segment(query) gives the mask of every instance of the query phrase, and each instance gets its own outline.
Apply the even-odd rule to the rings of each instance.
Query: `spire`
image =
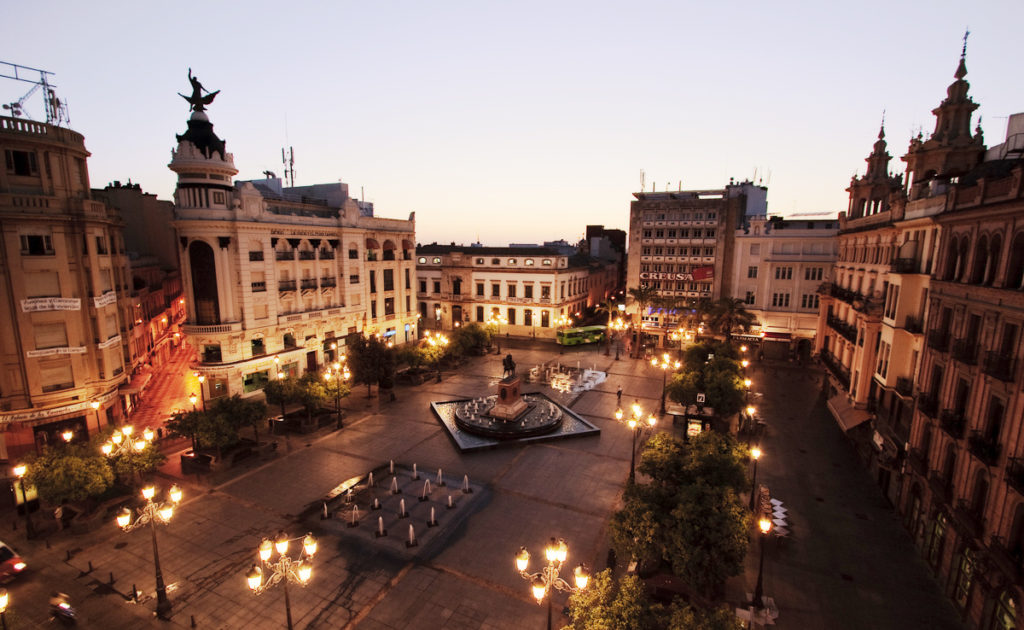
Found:
[[[885,115],[886,111],[887,110],[883,109],[878,139],[882,141],[885,137],[884,127],[885,121]]]
[[[967,73],[965,61],[966,53],[967,41],[969,34],[969,30],[965,30],[965,35],[964,33],[962,51],[958,67],[954,75],[955,79],[961,80]]]

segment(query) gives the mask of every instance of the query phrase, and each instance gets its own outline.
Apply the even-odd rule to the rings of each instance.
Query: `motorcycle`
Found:
[[[70,605],[68,596],[63,593],[55,593],[51,593],[50,602],[50,609],[51,619],[61,622],[63,625],[70,626],[76,625],[77,621],[77,614],[74,608]]]

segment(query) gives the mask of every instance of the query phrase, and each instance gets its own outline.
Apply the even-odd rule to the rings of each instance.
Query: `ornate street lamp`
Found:
[[[758,577],[752,603],[755,608],[759,610],[764,608],[763,600],[763,575],[764,557],[765,541],[772,527],[772,523],[770,519],[766,518],[761,518],[758,523],[759,528],[762,534],[761,539],[761,544],[759,570]]]
[[[34,529],[30,516],[24,477],[27,471],[27,466],[24,464],[19,464],[12,469],[15,475],[18,479],[18,484],[20,488],[26,524],[26,538],[31,539],[35,537]]]
[[[667,383],[667,372],[670,367],[676,370],[681,366],[681,362],[679,361],[672,362],[668,353],[664,353],[662,356],[660,361],[656,358],[652,358],[651,363],[653,367],[663,369],[663,389],[661,399],[660,413],[665,415],[666,411],[665,403]]]
[[[182,500],[182,490],[176,485],[172,485],[168,492],[169,501],[158,503],[153,501],[156,491],[155,487],[151,485],[143,488],[141,492],[146,501],[146,505],[136,510],[136,519],[132,521],[133,511],[126,507],[117,515],[116,520],[117,524],[123,531],[128,532],[143,526],[150,525],[151,529],[157,596],[157,616],[161,619],[166,619],[171,609],[171,604],[167,595],[160,564],[156,528],[157,523],[166,524],[171,520],[175,506]]]
[[[564,539],[551,538],[544,551],[548,562],[538,573],[527,573],[530,555],[526,547],[521,547],[515,557],[516,567],[522,578],[530,582],[532,593],[539,605],[546,597],[548,601],[548,616],[547,629],[552,630],[552,611],[551,592],[552,588],[565,592],[572,593],[585,589],[589,581],[590,574],[585,565],[581,563],[574,570],[574,579],[575,585],[571,585],[559,576],[560,570],[567,557],[568,547]]]
[[[749,508],[753,512],[755,508],[757,466],[759,459],[762,453],[761,449],[757,447],[753,447],[750,452],[750,454],[753,460],[753,465],[752,484]]]
[[[101,446],[101,451],[105,456],[114,457],[129,453],[141,453],[149,444],[153,442],[154,436],[153,430],[147,427],[143,431],[141,435],[135,433],[132,425],[127,425],[115,430],[108,441]]]
[[[196,403],[198,400],[198,396],[194,393],[193,393],[189,395],[189,400],[193,408],[193,411],[196,411]]]
[[[297,558],[293,560],[287,553],[290,542],[300,539],[289,539],[285,533],[281,530],[273,543],[268,538],[264,538],[258,548],[259,564],[253,564],[246,576],[247,585],[254,594],[259,596],[280,582],[284,588],[287,625],[288,630],[293,629],[288,586],[289,582],[296,583],[304,587],[308,584],[312,576],[312,560],[317,550],[317,541],[310,533],[302,538],[302,547]],[[277,562],[270,561],[276,549],[278,556]]]
[[[431,335],[428,330],[425,337],[426,343],[433,347],[446,347],[449,345],[450,341],[448,337],[439,333]],[[441,382],[442,376],[440,362],[440,355],[435,362],[435,366],[437,370],[437,382]]]
[[[657,418],[653,414],[649,414],[646,420],[646,424],[643,420],[643,411],[637,399],[631,406],[631,414],[628,420],[625,420],[625,424],[629,427],[632,433],[631,464],[630,463],[629,483],[634,483],[635,479],[635,458],[638,446],[638,442],[641,441],[642,434],[645,430],[652,431],[657,422]],[[620,422],[623,422],[624,412],[620,407],[615,412],[615,419]]]
[[[334,388],[336,408],[336,425],[338,429],[343,428],[342,416],[340,410],[340,389],[342,380],[347,381],[350,379],[351,375],[347,365],[344,365],[340,362],[334,362],[332,366],[328,368],[324,375],[325,380],[329,382],[334,378]],[[346,361],[346,357],[343,355],[340,361]],[[333,372],[330,368],[333,367]]]

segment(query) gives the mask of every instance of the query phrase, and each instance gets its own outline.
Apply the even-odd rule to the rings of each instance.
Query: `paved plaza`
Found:
[[[320,544],[310,585],[289,589],[295,628],[424,629],[517,629],[544,626],[546,609],[533,602],[528,584],[515,571],[513,558],[520,545],[528,548],[537,563],[548,537],[562,537],[569,543],[569,567],[581,561],[600,571],[607,559],[607,521],[620,502],[629,467],[631,437],[628,429],[613,420],[618,386],[624,388],[623,404],[637,398],[646,411],[658,409],[663,374],[641,361],[608,356],[593,347],[561,354],[552,343],[502,340],[503,354],[474,358],[439,382],[397,388],[395,401],[366,398],[366,387],[357,387],[344,403],[348,413],[343,430],[279,439],[277,453],[229,474],[175,479],[175,467],[168,466],[161,483],[181,482],[187,496],[171,523],[159,531],[160,558],[174,610],[170,622],[156,621],[150,532],[121,533],[113,523],[87,535],[56,534],[26,542],[21,524],[3,538],[27,557],[33,571],[10,585],[14,628],[46,627],[46,595],[55,588],[69,593],[82,614],[82,627],[111,628],[175,627],[209,629],[285,627],[285,604],[280,585],[257,597],[248,592],[244,578],[262,538],[283,530],[295,537],[312,530]],[[760,410],[768,423],[758,475],[789,506],[793,533],[786,546],[769,545],[765,570],[765,591],[779,606],[778,628],[959,628],[952,608],[941,594],[893,514],[855,460],[852,449],[825,411],[819,396],[821,373],[787,366],[754,369],[755,388],[764,392]],[[592,390],[567,395],[531,382],[523,391],[544,391],[600,429],[599,435],[460,454],[429,409],[429,402],[490,395],[502,373],[501,356],[511,351],[522,373],[547,360],[608,371],[608,378]],[[318,517],[322,499],[340,484],[386,468],[392,459],[400,476],[416,465],[424,478],[434,478],[439,467],[450,481],[428,504],[437,507],[438,531],[418,551],[403,548],[404,523],[390,515],[387,541],[373,536],[376,514],[355,528]],[[757,545],[752,546],[746,574],[728,582],[727,597],[737,606],[756,580]],[[467,476],[474,489],[472,498],[447,511],[445,498]],[[424,518],[411,481],[403,494]],[[134,584],[142,594],[137,604],[128,600]],[[555,594],[556,612],[567,598]],[[667,421],[658,430],[674,430]]]

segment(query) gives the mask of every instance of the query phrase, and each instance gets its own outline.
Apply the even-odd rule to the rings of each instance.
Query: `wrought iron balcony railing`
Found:
[[[915,334],[919,334],[923,333],[923,324],[921,318],[913,316],[906,316],[904,324],[904,329],[909,332]]]
[[[895,388],[898,394],[904,397],[910,397],[913,393],[913,380],[908,377],[898,377],[897,379]]]
[[[998,460],[1001,450],[1000,444],[991,436],[987,435],[980,431],[972,431],[968,441],[968,450],[988,466],[994,466]]]
[[[917,402],[917,406],[920,411],[927,416],[933,418],[937,417],[938,411],[938,404],[937,399],[933,394],[925,393],[921,393],[918,397]]]
[[[961,439],[965,436],[966,420],[962,411],[951,409],[943,409],[940,415],[940,425],[943,430],[954,439]]]
[[[278,286],[279,292],[292,291],[296,290],[296,280],[282,280],[278,282]]]
[[[1024,497],[1024,459],[1018,458],[1008,458],[1004,473],[1004,477],[1008,485]]]
[[[912,258],[896,258],[890,266],[890,273],[917,273],[917,262]]]
[[[940,352],[946,352],[948,349],[950,340],[950,336],[947,331],[937,330],[933,330],[928,333],[927,338],[927,343],[928,347]]]
[[[977,340],[961,339],[955,339],[952,343],[950,353],[953,359],[968,365],[975,365],[977,362],[978,349]]]
[[[1015,364],[1014,358],[997,351],[990,351],[986,355],[983,367],[982,369],[984,373],[1004,382],[1012,382]]]

